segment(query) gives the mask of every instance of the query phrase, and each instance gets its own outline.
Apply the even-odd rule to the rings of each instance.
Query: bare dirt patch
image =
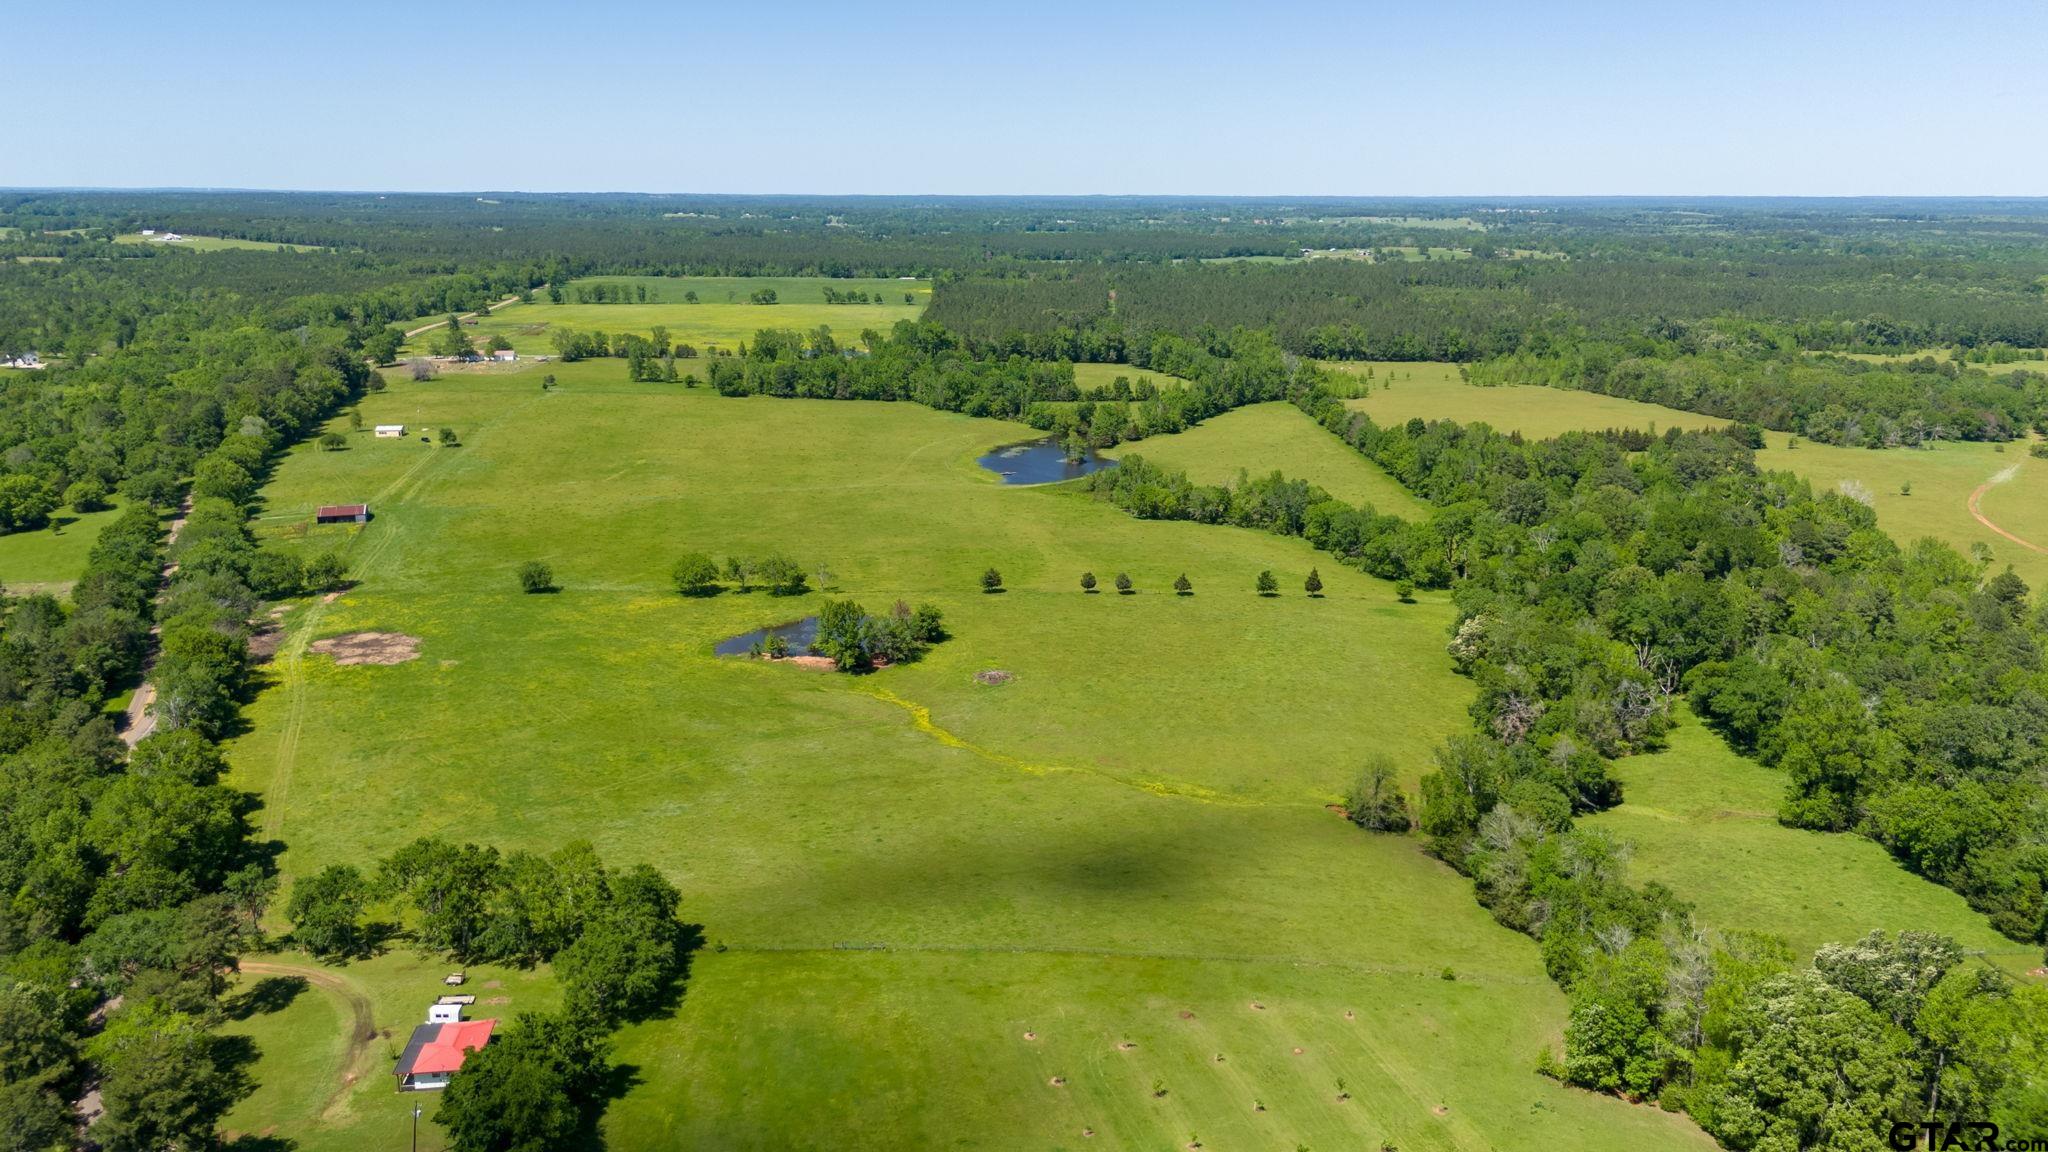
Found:
[[[248,649],[251,659],[258,663],[265,663],[272,659],[280,647],[284,638],[284,633],[273,624],[251,634],[248,640]]]
[[[419,654],[419,638],[401,633],[357,632],[315,641],[309,646],[312,651],[333,656],[336,665],[374,664],[379,665],[393,665],[416,659]]]
[[[1010,682],[1014,678],[1013,674],[1004,670],[992,669],[976,673],[973,678],[976,683],[987,686],[995,686]]]

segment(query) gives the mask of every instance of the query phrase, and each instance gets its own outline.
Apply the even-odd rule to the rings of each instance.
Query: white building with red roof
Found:
[[[494,1019],[465,1021],[457,1020],[424,1023],[415,1029],[394,1070],[398,1089],[402,1091],[430,1090],[444,1088],[469,1054],[487,1045],[497,1023]]]

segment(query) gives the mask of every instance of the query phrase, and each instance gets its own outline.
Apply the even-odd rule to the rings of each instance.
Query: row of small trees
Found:
[[[798,562],[780,553],[757,559],[730,555],[721,564],[706,553],[688,553],[678,560],[670,575],[679,594],[698,597],[717,595],[728,582],[744,593],[758,586],[767,588],[774,596],[800,595],[808,591],[814,578],[820,589],[829,586],[833,575],[823,564],[808,572]]]
[[[1278,594],[1279,582],[1271,570],[1262,570],[1255,579],[1255,588],[1259,595],[1271,597]],[[1004,592],[1003,578],[997,568],[991,567],[980,578],[985,595]],[[1324,587],[1318,569],[1312,567],[1303,584],[1305,592],[1312,597],[1320,597]],[[1135,583],[1127,573],[1119,572],[1112,581],[1119,594],[1133,594],[1136,590]],[[1193,584],[1183,572],[1172,583],[1176,595],[1193,595]],[[1084,592],[1092,594],[1098,590],[1098,579],[1092,571],[1081,574],[1080,585]],[[1413,582],[1404,578],[1396,582],[1397,593],[1403,602],[1411,601],[1414,588]]]

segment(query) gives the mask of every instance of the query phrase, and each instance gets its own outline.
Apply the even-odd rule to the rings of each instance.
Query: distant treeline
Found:
[[[2004,261],[1752,253],[1733,261],[1691,261],[1624,253],[1565,260],[1484,259],[1383,264],[1327,259],[1286,266],[1246,263],[1177,266],[1078,266],[1011,277],[975,276],[941,280],[928,317],[996,350],[1081,361],[1121,361],[1160,332],[1205,340],[1234,328],[1271,330],[1290,353],[1329,359],[1475,361],[1527,350],[1540,338],[1588,333],[1613,339],[1661,331],[1666,325],[1727,317],[1782,325],[1798,348],[1895,351],[1942,345],[2048,346],[2048,253]]]
[[[1822,443],[1875,448],[1918,445],[1937,440],[2008,441],[2024,435],[2030,427],[2048,434],[2048,375],[2022,370],[1996,374],[1928,356],[1899,363],[1876,363],[1837,356],[1817,357],[1789,349],[1738,346],[1718,334],[1686,332],[1675,339],[1541,341],[1543,347],[1470,366],[1469,377],[1474,384],[1529,384],[1581,389],[1800,434]]]

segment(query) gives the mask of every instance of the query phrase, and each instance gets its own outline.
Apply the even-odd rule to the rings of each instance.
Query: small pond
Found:
[[[1002,476],[1004,484],[1038,484],[1070,480],[1115,466],[1116,461],[1098,456],[1091,451],[1083,461],[1069,461],[1057,437],[1045,438],[998,447],[977,459],[981,466]]]
[[[809,616],[802,619],[751,631],[718,642],[715,646],[715,654],[721,656],[737,656],[750,654],[757,644],[765,646],[770,636],[780,636],[788,643],[790,656],[807,655],[816,637],[819,619],[815,616]]]

